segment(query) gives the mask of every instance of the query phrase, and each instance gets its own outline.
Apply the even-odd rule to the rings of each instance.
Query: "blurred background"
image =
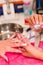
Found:
[[[2,23],[6,22],[4,23],[8,22],[12,22],[16,23],[14,22],[21,24],[22,26],[26,26],[24,23],[24,18],[28,17],[33,14],[36,13],[43,14],[43,0],[0,0],[0,23]]]

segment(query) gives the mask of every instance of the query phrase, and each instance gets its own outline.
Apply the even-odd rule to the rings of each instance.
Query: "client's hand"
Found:
[[[34,58],[38,59],[43,60],[43,50],[40,48],[35,47],[30,44],[22,48],[23,50],[22,51],[22,55],[27,57]]]
[[[18,38],[19,39],[20,39],[22,43],[26,44],[26,45],[19,48],[22,52],[21,54],[27,57],[36,58],[42,60],[43,60],[43,50],[37,47],[35,47],[31,45],[29,40],[27,39],[29,38],[27,38],[21,34],[17,34]]]
[[[24,20],[27,21],[29,25],[34,31],[39,32],[43,29],[43,16],[38,14],[33,14],[35,15],[32,15],[28,18]]]
[[[16,39],[12,38],[16,35],[14,34],[15,35],[11,36],[12,37],[6,40],[0,41],[0,56],[3,57],[7,62],[8,60],[8,59],[5,55],[6,52],[15,52],[20,53],[22,52],[18,49],[14,48],[15,47],[19,47],[24,45],[20,43],[22,42],[17,38]]]
[[[22,52],[21,54],[27,57],[32,57],[32,55],[30,51],[29,53],[30,41],[28,40],[29,39],[24,36],[24,35],[17,33],[17,36],[20,41],[21,39],[21,43],[25,44],[26,45],[19,48]]]

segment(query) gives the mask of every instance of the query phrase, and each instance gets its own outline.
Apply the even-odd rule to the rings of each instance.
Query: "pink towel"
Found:
[[[3,58],[0,57],[0,65],[43,65],[43,61],[36,59],[32,58],[28,58],[21,55],[22,54],[10,53],[6,53],[7,56],[9,60],[7,63]],[[43,41],[41,42],[40,43],[39,47],[43,48]]]

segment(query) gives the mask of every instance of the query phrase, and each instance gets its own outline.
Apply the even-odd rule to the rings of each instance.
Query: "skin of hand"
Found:
[[[27,57],[35,58],[38,59],[43,60],[43,50],[39,48],[33,46],[29,44],[30,45],[28,45],[24,47],[23,46],[24,51],[22,51],[22,55],[26,56]]]
[[[39,31],[43,30],[43,16],[39,14],[33,14],[35,15],[31,15],[30,17],[25,20],[26,22],[27,20],[29,25],[32,29],[33,30],[37,32],[41,32]],[[34,27],[36,27],[36,24],[39,25],[41,26],[37,29]]]
[[[26,56],[26,57],[32,57],[32,54],[31,53],[29,53],[29,51],[27,51],[26,47],[30,44],[30,41],[24,36],[22,34],[17,33],[17,37],[18,37],[18,39],[20,39],[22,43],[23,42],[25,44],[26,43],[26,46],[23,47],[20,47],[21,52],[22,51],[22,55]],[[23,40],[23,41],[22,41]],[[28,45],[27,44],[28,44]]]
[[[0,56],[3,57],[7,62],[8,60],[8,59],[5,55],[6,52],[16,52],[21,53],[21,51],[15,48],[12,48],[17,46],[17,42],[16,44],[13,40],[2,40],[4,41],[0,41]],[[19,46],[19,45],[18,44],[18,46]]]
[[[7,52],[12,52],[21,53],[21,50],[20,50],[16,48],[13,47],[20,47],[25,45],[20,43],[22,42],[18,39],[19,38],[13,39],[13,38],[15,35],[16,34],[12,35],[9,39],[0,41],[0,56],[6,60],[7,62],[8,60],[8,59],[6,55],[4,54]]]
[[[23,52],[21,53],[23,56],[35,58],[42,60],[43,60],[43,50],[41,48],[35,47],[31,45],[29,40],[26,38],[24,38],[26,37],[21,34],[17,34],[19,39],[22,40],[23,38],[23,43],[24,41],[27,45],[20,48],[20,50]]]

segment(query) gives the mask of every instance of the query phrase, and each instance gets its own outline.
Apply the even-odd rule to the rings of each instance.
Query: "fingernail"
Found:
[[[8,61],[8,59],[4,59],[6,60],[7,63]]]
[[[8,58],[7,61],[8,63]]]
[[[25,44],[22,44],[22,46],[26,46],[28,44],[23,43]]]

